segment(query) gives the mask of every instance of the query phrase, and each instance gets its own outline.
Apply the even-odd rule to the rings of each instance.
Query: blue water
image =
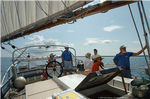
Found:
[[[143,77],[147,79],[148,79],[148,75],[146,75],[144,67],[145,68],[146,67],[146,63],[144,57],[131,57],[130,59],[130,63],[132,76],[135,76],[139,78]],[[12,58],[5,57],[1,58],[1,77],[3,77],[3,76],[7,69],[7,68],[12,64],[11,59]],[[103,62],[106,63],[104,64],[109,63],[109,65],[105,65],[106,68],[110,68],[115,67],[117,66],[113,65],[113,59],[112,61],[113,57],[109,56],[111,57],[108,57],[104,56],[103,59],[104,57]],[[83,60],[86,58],[84,57],[77,57],[77,59]],[[43,62],[39,62],[38,64],[46,63],[45,62],[44,60]]]
[[[141,56],[136,56],[138,57],[130,57],[130,61],[131,73],[133,77],[136,76],[138,78],[142,78],[143,77],[147,79],[149,79],[148,75],[145,73],[145,67],[147,67],[146,63],[145,58]],[[104,60],[103,58],[103,62],[105,63],[105,66],[103,67],[107,68],[111,68],[116,67],[113,62],[113,57],[112,56],[108,57],[107,56],[103,56]],[[84,60],[84,57],[78,57],[82,60]],[[108,62],[109,65],[107,65]]]

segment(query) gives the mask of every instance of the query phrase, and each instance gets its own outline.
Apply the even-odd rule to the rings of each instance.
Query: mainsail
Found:
[[[55,22],[55,18],[59,17],[63,14],[73,10],[82,6],[90,1],[71,0],[65,1],[67,0],[62,0],[56,1],[52,0],[42,1],[35,0],[29,1],[16,1],[12,0],[14,1],[1,1],[1,38],[2,42],[5,41],[16,38],[20,36],[23,36],[25,31],[30,31],[30,30],[34,31],[34,29],[40,28],[44,25],[51,22]],[[29,32],[28,34],[30,34]]]
[[[94,14],[102,12],[105,12],[111,9],[118,7],[135,2],[135,0],[131,1],[107,1],[107,0],[103,3],[99,3],[95,5],[86,7],[87,8],[83,8],[83,6],[95,0],[86,0],[88,1],[82,0],[62,0],[56,1],[52,0],[44,1],[33,0],[31,1],[1,1],[1,42],[3,42],[18,38],[18,37],[22,37],[41,30],[52,27],[57,25],[66,23],[71,21],[75,21],[77,19],[81,18]]]

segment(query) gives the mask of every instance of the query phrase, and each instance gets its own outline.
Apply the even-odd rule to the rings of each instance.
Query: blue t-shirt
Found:
[[[131,55],[132,57],[133,53],[134,52],[126,52],[126,53],[122,55],[123,54],[118,53],[114,58],[113,60],[117,62],[116,63],[118,67],[122,66],[126,68],[126,69],[130,69],[130,63],[129,59]]]
[[[64,58],[64,61],[71,61],[72,53],[70,51],[66,51],[66,49],[62,54],[61,56]]]

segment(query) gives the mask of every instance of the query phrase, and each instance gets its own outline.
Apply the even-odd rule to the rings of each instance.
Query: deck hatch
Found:
[[[87,75],[87,76],[75,89],[77,92],[82,90],[90,88],[101,85],[105,84],[111,80],[115,77],[120,73],[122,69],[118,68],[117,66],[116,68],[106,69],[101,71],[95,72],[93,72]]]

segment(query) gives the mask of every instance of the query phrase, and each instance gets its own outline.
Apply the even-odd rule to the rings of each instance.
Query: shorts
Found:
[[[132,78],[131,71],[130,69],[123,69],[123,70],[119,76],[122,76],[128,78]]]
[[[72,70],[73,66],[72,68],[72,65],[71,61],[64,61],[64,70]]]

